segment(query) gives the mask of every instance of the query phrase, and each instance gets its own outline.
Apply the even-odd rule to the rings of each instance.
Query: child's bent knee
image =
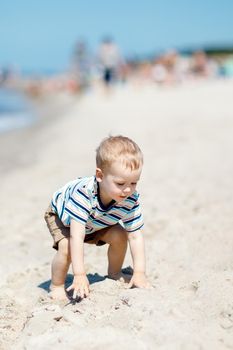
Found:
[[[128,239],[127,231],[120,225],[117,225],[112,233],[112,242],[122,243],[126,243]]]
[[[63,238],[63,239],[59,241],[58,245],[58,249],[59,253],[63,254],[64,255],[69,256],[70,254],[69,244],[69,240],[67,238]]]

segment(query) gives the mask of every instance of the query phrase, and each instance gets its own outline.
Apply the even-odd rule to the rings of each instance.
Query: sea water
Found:
[[[3,133],[13,129],[23,128],[31,124],[35,121],[35,115],[33,114],[33,110],[30,102],[24,94],[14,90],[10,89],[2,88],[0,86],[0,133]]]

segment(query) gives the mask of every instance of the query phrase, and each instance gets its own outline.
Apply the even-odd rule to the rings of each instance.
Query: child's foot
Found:
[[[128,282],[130,281],[132,276],[131,275],[120,272],[118,273],[110,273],[108,274],[108,278],[118,281],[126,283],[130,283]]]
[[[64,288],[64,285],[60,286],[55,286],[51,284],[50,287],[49,297],[55,300],[67,300],[68,298]]]

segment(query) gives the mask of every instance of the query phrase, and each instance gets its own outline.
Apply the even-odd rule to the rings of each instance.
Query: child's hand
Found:
[[[89,286],[89,282],[86,276],[86,274],[77,274],[79,275],[74,275],[74,277],[72,285],[67,288],[67,291],[74,290],[73,293],[73,298],[75,299],[77,295],[77,294],[82,298],[86,297],[89,295],[90,291]]]
[[[136,287],[139,288],[147,288],[147,289],[151,288],[151,285],[147,279],[144,272],[134,272],[132,277],[129,283],[128,288]]]

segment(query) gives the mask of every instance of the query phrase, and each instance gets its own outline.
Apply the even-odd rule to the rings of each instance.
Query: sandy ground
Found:
[[[33,127],[1,136],[0,143],[1,184],[0,257],[1,288],[0,293],[0,349],[72,349],[126,349],[207,350],[233,349],[233,281],[232,277],[233,261],[232,217],[233,203],[233,104],[232,99],[233,81],[219,81],[187,84],[182,86],[160,88],[135,86],[118,88],[107,97],[100,91],[90,92],[81,99],[71,98],[65,108],[58,108],[57,115]],[[126,289],[125,285],[106,279],[106,247],[85,246],[85,256],[86,268],[91,285],[91,293],[89,298],[75,304],[52,302],[47,294],[50,277],[50,263],[54,253],[51,247],[52,242],[43,219],[43,214],[53,192],[57,187],[78,176],[94,174],[95,149],[101,139],[110,133],[128,135],[137,141],[145,154],[145,164],[142,178],[139,188],[144,209],[148,275],[153,286],[153,290]],[[132,266],[129,251],[124,266]],[[67,282],[71,281],[71,272]]]

